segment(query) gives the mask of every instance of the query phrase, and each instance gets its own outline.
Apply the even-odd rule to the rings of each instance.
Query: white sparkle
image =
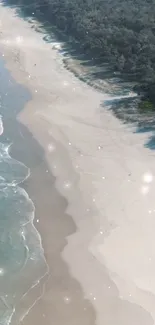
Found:
[[[61,48],[61,44],[57,43],[55,43],[53,44],[53,48],[54,48],[58,50],[62,49]]]
[[[31,78],[31,75],[29,75],[28,78]]]
[[[36,93],[39,91],[35,90]]]
[[[17,36],[16,39],[16,41],[18,44],[23,42],[23,37],[19,36]]]
[[[40,282],[40,280],[38,280],[34,283],[39,284]]]
[[[69,142],[69,146],[71,146],[71,142]]]
[[[112,287],[108,286],[109,289]]]
[[[68,86],[69,83],[66,81],[64,81],[63,84],[64,86]]]
[[[0,268],[0,276],[4,275],[4,269],[2,268]]]
[[[133,295],[129,294],[130,297]]]
[[[48,150],[49,152],[53,152],[55,150],[55,146],[52,144],[48,144]]]
[[[149,210],[149,214],[153,213],[152,212],[152,210]]]
[[[46,170],[46,174],[47,173],[50,171]]]
[[[67,305],[68,304],[71,302],[71,298],[67,296],[64,297],[64,301]]]
[[[6,55],[2,54],[3,57]]]
[[[143,180],[144,182],[149,184],[150,183],[153,181],[153,175],[150,173],[148,172],[143,175]]]
[[[93,200],[94,203],[96,201],[94,197]]]
[[[96,299],[96,297],[93,297],[94,302]]]
[[[101,236],[103,233],[102,229],[100,232]]]
[[[39,223],[39,219],[37,219],[36,222]]]
[[[69,189],[71,187],[71,183],[68,181],[69,182],[64,182],[64,188]]]
[[[141,191],[143,195],[144,195],[148,194],[149,190],[149,187],[147,186],[142,186]]]
[[[76,169],[80,168],[78,167],[80,166],[76,165]]]
[[[101,150],[101,146],[98,146],[98,150]]]
[[[105,180],[105,176],[102,176],[102,179]]]

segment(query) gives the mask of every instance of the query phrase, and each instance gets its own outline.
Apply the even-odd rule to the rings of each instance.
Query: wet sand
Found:
[[[101,110],[101,105],[108,95],[97,92],[76,78],[64,68],[61,56],[52,48],[52,44],[45,43],[42,39],[43,35],[32,30],[31,25],[17,16],[14,11],[8,8],[0,7],[0,19],[3,27],[0,42],[0,51],[4,56],[8,67],[16,81],[26,86],[32,94],[32,99],[18,117],[20,124],[22,140],[16,141],[13,154],[31,168],[31,177],[25,182],[24,186],[36,206],[36,226],[41,235],[50,275],[46,282],[29,299],[33,301],[41,295],[22,323],[27,325],[36,324],[80,324],[119,325],[138,324],[145,325],[154,324],[155,317],[154,306],[155,300],[154,295],[155,291],[154,270],[155,266],[154,253],[154,194],[155,186],[153,181],[155,173],[154,161],[155,155],[143,147],[147,136],[136,135],[105,109]],[[26,301],[22,303],[27,305]]]
[[[41,282],[37,288],[30,293],[26,298],[22,300],[20,306],[17,306],[16,316],[13,320],[13,325],[18,315],[25,311],[28,306],[41,296],[45,289],[45,295],[37,301],[36,305],[32,309],[22,323],[27,324],[50,324],[95,324],[96,315],[94,309],[89,301],[85,297],[82,289],[80,285],[70,274],[67,265],[63,260],[61,254],[64,248],[67,244],[67,236],[72,235],[76,230],[76,226],[70,215],[66,213],[67,205],[67,200],[59,194],[55,187],[55,178],[51,173],[47,173],[48,168],[44,156],[44,152],[41,147],[30,132],[23,125],[16,121],[11,121],[10,126],[11,131],[10,135],[14,143],[11,150],[11,156],[25,163],[31,170],[31,175],[22,185],[29,194],[35,205],[36,209],[35,216],[35,225],[41,234],[46,257],[49,267],[49,274]],[[9,128],[9,124],[7,120],[6,126]]]

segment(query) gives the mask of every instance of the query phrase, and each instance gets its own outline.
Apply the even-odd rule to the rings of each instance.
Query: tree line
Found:
[[[53,25],[54,25],[61,31],[72,38],[78,44],[84,53],[90,54],[101,62],[108,62],[115,71],[119,71],[124,77],[139,83],[137,91],[144,93],[144,98],[151,102],[155,105],[155,0],[8,0],[24,7],[30,13],[40,14]]]

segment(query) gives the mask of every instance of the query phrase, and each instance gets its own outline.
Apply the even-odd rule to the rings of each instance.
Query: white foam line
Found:
[[[24,269],[28,260],[29,256],[29,249],[27,245],[26,244],[26,239],[24,234],[22,234],[22,235],[24,246],[26,250],[26,256],[24,264],[21,269],[20,272]]]
[[[29,313],[30,311],[36,304],[43,296],[45,292],[45,285],[47,281],[43,284],[43,288],[42,293],[34,302],[28,309],[26,313],[20,318],[19,322],[22,322]],[[46,275],[46,274],[42,277],[43,279]]]
[[[2,118],[1,114],[0,116],[0,135],[2,135],[4,130]]]
[[[33,204],[34,209],[32,219],[31,224],[37,235],[39,240],[40,246],[42,252],[42,256],[45,264],[46,264],[47,270],[37,281],[36,283],[29,288],[27,292],[25,292],[23,296],[21,298],[19,302],[20,303],[23,298],[34,288],[36,287],[45,276],[49,274],[49,265],[48,265],[44,255],[44,250],[42,245],[42,241],[40,233],[39,233],[34,225],[33,220],[34,222],[35,214],[35,207],[33,202],[30,198],[28,194],[24,189],[19,187],[22,191],[27,199]],[[20,320],[21,322],[27,316],[29,312],[40,299],[43,296],[44,292],[35,300],[35,301]],[[16,305],[14,308],[14,314],[16,310]],[[44,290],[44,284],[43,286],[43,292]]]
[[[46,266],[47,271],[39,278],[35,284],[30,287],[27,292],[24,293],[19,302],[35,287],[36,287],[45,276],[49,274],[49,266],[47,263],[46,258],[45,260],[44,249],[42,243],[41,235],[40,234],[34,225],[35,211],[35,206],[33,202],[30,198],[28,194],[24,189],[19,186],[18,185],[24,182],[30,175],[30,169],[24,164],[15,159],[13,160],[17,161],[22,166],[27,168],[27,175],[23,180],[15,182],[10,184],[8,182],[7,186],[12,185],[10,186],[15,186],[19,188],[21,193],[23,193],[23,194],[28,201],[31,202],[32,206],[33,206],[32,219],[30,220],[26,223],[24,225],[31,223],[31,225],[35,232],[37,237],[38,237],[40,249],[42,253],[41,254],[41,255]],[[45,288],[45,283],[43,286],[43,290],[42,294],[38,297],[27,311],[20,320],[21,321],[27,316],[29,312],[40,299],[43,296]],[[27,251],[27,257],[25,262],[21,270],[23,270],[27,264],[28,258],[29,249],[27,245],[24,245]],[[13,310],[11,315],[9,318],[8,324],[12,323],[11,322],[11,320],[16,311],[16,306],[17,305],[13,306]],[[9,150],[12,144],[12,143],[7,146],[6,146],[5,150],[9,159],[9,156],[12,160],[13,159],[9,154]],[[2,134],[4,130],[3,127],[3,123],[0,115],[0,128],[2,128],[2,133],[0,129],[0,135]],[[9,309],[10,309],[9,305],[6,303],[5,298],[1,297],[1,298],[7,307]],[[24,243],[26,239],[24,235],[22,235],[23,241]]]

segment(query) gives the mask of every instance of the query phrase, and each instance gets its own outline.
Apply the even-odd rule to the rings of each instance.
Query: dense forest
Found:
[[[155,104],[155,0],[10,0],[8,1],[24,7],[28,12],[32,12],[36,15],[40,15],[57,27],[61,31],[72,38],[78,44],[84,53],[90,54],[101,62],[109,62],[115,71],[121,72],[122,76],[134,81],[138,81],[140,85],[137,90],[141,92],[143,89],[144,99]]]

